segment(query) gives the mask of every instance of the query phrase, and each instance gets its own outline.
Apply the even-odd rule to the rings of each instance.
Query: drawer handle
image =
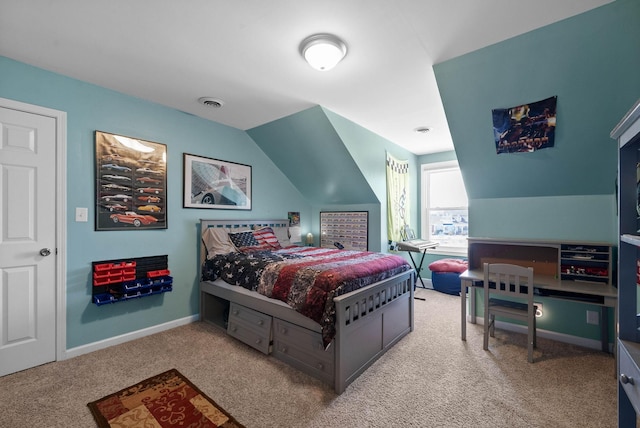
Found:
[[[288,332],[286,328],[282,328],[281,331],[282,334],[287,334],[287,332]]]
[[[233,326],[231,329],[232,332],[237,332],[237,327]]]
[[[282,347],[281,350],[282,353],[287,353],[287,349],[286,347]]]
[[[628,376],[625,374],[621,374],[620,377],[620,382],[625,385],[628,384],[634,385],[634,380],[633,378]]]
[[[318,363],[317,366],[317,367],[319,370],[323,370],[324,369],[324,365],[322,363]]]
[[[238,315],[239,313],[239,311],[238,310],[234,310],[233,313],[234,315]]]
[[[256,323],[261,326],[264,324],[264,321],[262,320],[260,320]]]
[[[258,339],[254,342],[258,345],[261,344],[262,340],[260,339]]]

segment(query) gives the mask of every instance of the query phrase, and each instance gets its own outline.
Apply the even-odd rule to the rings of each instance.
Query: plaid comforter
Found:
[[[212,259],[206,261],[203,267],[203,280],[213,280],[220,278],[229,284],[242,286],[271,298],[281,300],[303,315],[321,324],[324,344],[328,347],[335,335],[335,308],[333,298],[409,270],[410,266],[404,258],[394,255],[379,253],[308,247],[294,247],[275,251],[262,251],[246,253],[237,252],[216,256]]]

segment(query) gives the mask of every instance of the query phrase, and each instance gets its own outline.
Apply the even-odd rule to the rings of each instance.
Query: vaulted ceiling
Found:
[[[0,55],[245,130],[251,129],[318,105],[323,106],[418,155],[451,150],[453,145],[432,67],[435,64],[606,4],[613,0],[540,0],[533,2],[506,0],[326,0],[322,1],[280,0],[192,0],[185,2],[170,0],[117,0],[94,2],[79,0],[23,0],[0,2]],[[299,43],[308,36],[320,32],[329,32],[341,37],[348,46],[347,56],[334,70],[317,72],[305,63],[299,53]],[[223,100],[222,108],[206,107],[196,101],[205,95]],[[417,127],[431,127],[428,134],[415,133]]]

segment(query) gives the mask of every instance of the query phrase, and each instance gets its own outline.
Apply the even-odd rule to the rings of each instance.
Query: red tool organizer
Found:
[[[92,300],[97,306],[172,291],[173,279],[168,268],[168,255],[120,260],[113,260],[92,262]]]

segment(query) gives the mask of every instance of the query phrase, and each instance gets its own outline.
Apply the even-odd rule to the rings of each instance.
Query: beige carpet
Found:
[[[468,324],[467,342],[460,341],[459,298],[420,288],[417,293],[427,301],[416,300],[416,329],[379,360],[338,397],[329,387],[275,360],[249,348],[208,325],[196,323],[65,361],[53,363],[0,378],[0,427],[95,427],[86,403],[171,368],[176,368],[247,427],[571,427],[616,427],[616,385],[613,356],[598,352],[539,338],[535,364],[527,363],[523,335],[498,330],[488,352],[482,351],[482,327]]]

